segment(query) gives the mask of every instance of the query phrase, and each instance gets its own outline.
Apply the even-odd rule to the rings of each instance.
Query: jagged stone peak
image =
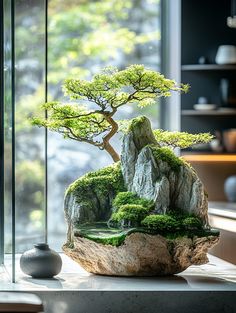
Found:
[[[128,191],[134,192],[139,196],[154,201],[157,214],[166,214],[167,210],[172,210],[178,208],[187,213],[196,215],[202,220],[205,225],[208,225],[207,211],[208,207],[207,197],[204,190],[204,186],[193,169],[189,165],[179,158],[167,147],[160,147],[157,142],[152,131],[150,121],[144,116],[133,119],[128,131],[124,136],[123,140],[121,162],[121,167],[125,185]]]
[[[132,119],[127,133],[132,134],[132,138],[135,146],[138,151],[138,152],[144,147],[151,144],[158,145],[153,133],[150,121],[146,116],[142,116]]]

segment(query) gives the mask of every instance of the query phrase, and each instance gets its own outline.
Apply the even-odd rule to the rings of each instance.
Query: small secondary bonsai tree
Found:
[[[146,68],[142,65],[132,65],[123,70],[119,71],[115,68],[111,67],[106,68],[98,74],[93,77],[90,81],[78,79],[69,79],[65,81],[64,87],[65,95],[69,96],[71,100],[76,100],[76,103],[62,103],[55,101],[43,104],[42,109],[48,111],[48,118],[33,117],[32,122],[34,125],[43,126],[53,131],[63,134],[64,137],[81,142],[85,142],[97,147],[108,152],[114,162],[120,161],[120,157],[110,142],[112,137],[119,131],[119,123],[114,117],[120,107],[129,104],[137,105],[143,107],[154,104],[157,98],[170,96],[172,91],[183,92],[187,92],[189,86],[183,84],[179,85],[173,80],[167,79],[160,73]],[[209,134],[198,134],[196,135],[178,132],[172,133],[160,130],[155,130],[155,136],[160,146],[166,146],[186,148],[194,144],[208,142],[213,137]],[[89,102],[94,104],[94,109],[89,109],[84,103]]]

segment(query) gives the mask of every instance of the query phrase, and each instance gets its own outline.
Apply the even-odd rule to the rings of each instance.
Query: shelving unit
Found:
[[[225,117],[230,116],[228,117],[235,116],[236,114],[236,109],[230,109],[224,110],[219,109],[217,110],[183,110],[181,111],[181,115],[188,116],[214,116]]]
[[[209,64],[185,64],[187,65],[182,65],[181,68],[182,71],[235,71],[236,69],[236,64],[228,65]]]
[[[200,131],[205,132],[210,132],[214,134],[216,130],[221,131],[230,128],[236,128],[236,106],[226,110],[219,109],[206,111],[194,110],[194,106],[198,101],[198,97],[206,97],[210,103],[215,104],[219,107],[221,106],[220,85],[221,78],[225,78],[236,83],[236,64],[231,64],[219,65],[215,63],[215,58],[219,45],[226,44],[236,45],[236,29],[230,29],[226,24],[226,17],[230,14],[231,0],[225,0],[224,4],[215,0],[214,5],[211,0],[200,1],[188,0],[181,0],[182,9],[181,16],[181,82],[190,84],[190,92],[181,96],[181,130],[195,133]],[[209,64],[198,64],[198,60],[203,55],[207,60]],[[201,16],[201,23],[199,23],[199,16]],[[204,6],[204,14],[201,13]]]
[[[226,154],[208,153],[205,154],[201,153],[183,153],[183,158],[188,161],[191,162],[223,162],[225,163],[232,162],[236,164],[236,154]]]
[[[181,82],[190,84],[190,92],[181,96],[181,131],[186,131],[191,133],[208,132],[215,134],[216,131],[223,131],[230,128],[236,128],[236,106],[225,109],[221,108],[220,82],[222,78],[227,79],[231,82],[236,85],[236,64],[231,64],[221,65],[215,64],[215,58],[219,45],[236,45],[236,29],[230,29],[226,23],[226,19],[230,14],[231,0],[220,1],[202,0],[197,1],[193,0],[181,0],[181,62],[180,66],[181,74]],[[190,151],[182,151],[181,153],[187,161],[193,164],[209,193],[209,199],[213,201],[225,201],[226,199],[223,191],[225,179],[231,175],[236,175],[236,153],[215,153],[212,151],[196,151],[194,149]],[[217,105],[218,109],[205,111],[195,110],[194,106],[198,101],[198,97],[206,97],[210,103]],[[198,64],[198,60],[203,55],[207,60],[209,64]]]

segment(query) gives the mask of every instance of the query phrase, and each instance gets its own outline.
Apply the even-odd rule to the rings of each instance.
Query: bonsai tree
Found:
[[[108,152],[114,162],[120,161],[120,157],[111,144],[111,138],[118,132],[120,124],[114,117],[120,107],[130,104],[142,107],[155,104],[157,98],[170,96],[172,91],[183,92],[187,92],[188,85],[181,84],[179,85],[173,80],[168,79],[158,72],[146,68],[142,65],[132,65],[120,71],[112,67],[107,67],[89,81],[78,79],[67,79],[64,84],[63,88],[66,96],[69,96],[72,101],[76,100],[77,102],[62,103],[55,101],[43,104],[41,108],[48,111],[48,118],[33,117],[32,123],[36,125],[46,127],[51,130],[62,134],[66,138],[81,142],[85,142],[97,147]],[[156,138],[160,145],[185,148],[194,144],[208,142],[212,137],[208,134],[200,134],[196,135],[178,132],[172,133],[156,130],[155,133]],[[86,103],[93,103],[93,109],[89,109]]]
[[[67,241],[63,248],[66,254],[82,265],[88,272],[120,276],[163,275],[177,273],[185,269],[192,264],[202,264],[206,262],[206,255],[202,252],[217,242],[219,233],[215,235],[208,227],[207,210],[207,197],[202,183],[193,169],[170,150],[177,147],[186,148],[195,144],[208,142],[213,137],[209,134],[190,134],[182,132],[169,132],[158,129],[153,131],[147,117],[137,117],[129,121],[119,121],[114,117],[120,107],[128,104],[143,107],[155,104],[158,97],[169,97],[172,91],[183,92],[188,91],[188,85],[178,84],[173,80],[167,79],[160,73],[147,69],[142,65],[133,65],[120,71],[114,68],[107,68],[93,77],[90,81],[70,79],[66,80],[64,86],[65,95],[70,97],[71,102],[61,103],[56,101],[43,104],[42,108],[48,112],[47,118],[33,117],[33,124],[46,127],[55,132],[62,133],[65,138],[88,143],[108,152],[115,163],[97,171],[88,173],[74,181],[66,191],[64,205],[65,215],[68,226]],[[120,130],[124,131],[123,159],[119,163],[120,157],[111,144],[111,139]],[[118,251],[116,246],[122,245],[126,240],[126,244]],[[186,258],[184,251],[188,251]],[[130,258],[134,266],[130,265]],[[103,246],[110,245],[109,249]]]

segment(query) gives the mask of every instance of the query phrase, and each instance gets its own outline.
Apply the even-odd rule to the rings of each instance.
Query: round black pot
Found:
[[[61,271],[62,261],[60,255],[55,251],[50,249],[48,245],[44,243],[34,244],[34,248],[28,251],[24,252],[20,259],[20,265],[21,269],[24,273],[33,277],[34,278],[51,278],[56,275]]]

